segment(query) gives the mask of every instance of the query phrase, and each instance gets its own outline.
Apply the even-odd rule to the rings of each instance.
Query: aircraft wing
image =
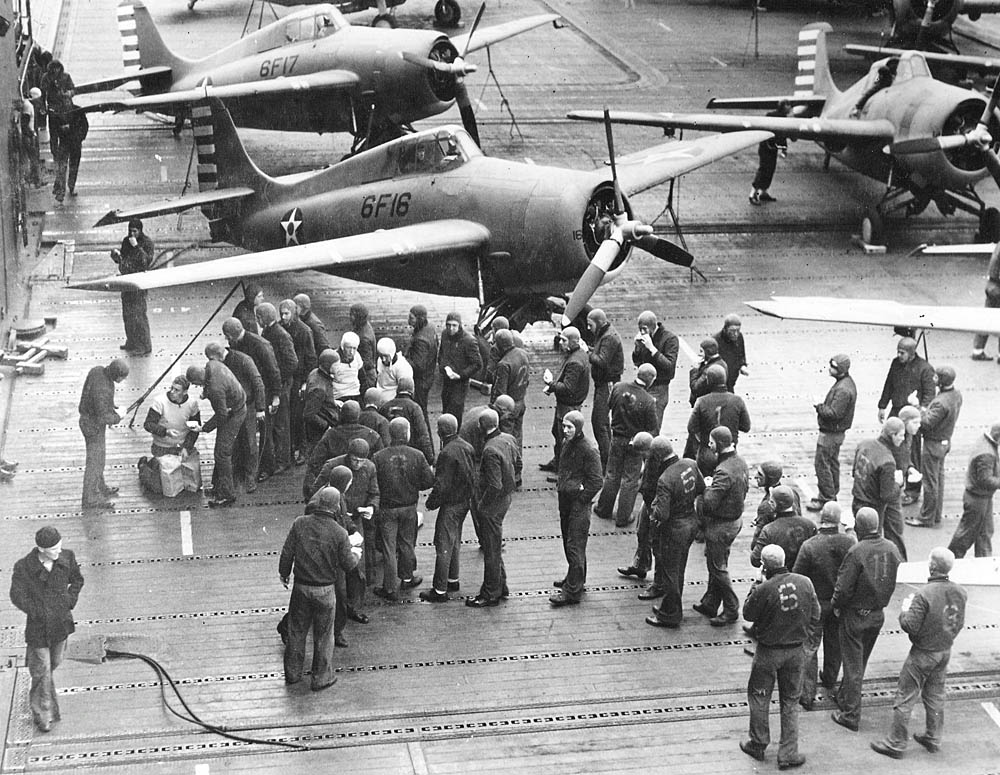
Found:
[[[994,557],[969,557],[956,559],[953,568],[948,574],[949,579],[964,586],[1000,586],[1000,558]],[[928,565],[927,560],[901,563],[898,568],[897,575],[897,584],[905,584],[922,585],[926,583],[928,575]]]
[[[219,86],[205,84],[192,89],[103,102],[86,106],[85,110],[89,112],[108,110],[153,109],[163,106],[186,104],[212,97],[224,100],[260,96],[299,95],[306,92],[318,93],[334,90],[349,90],[357,87],[359,79],[356,73],[342,70],[328,70],[300,76],[288,77],[284,76],[271,79]]]
[[[996,243],[973,243],[969,244],[939,245],[924,245],[914,252],[923,255],[991,255],[996,247]]]
[[[219,280],[266,275],[289,271],[317,270],[335,273],[338,267],[355,267],[432,257],[474,257],[483,255],[490,238],[489,230],[481,224],[463,220],[441,220],[370,233],[254,253],[237,255],[221,259],[131,274],[113,276],[71,284],[71,288],[106,291],[145,290]]]
[[[636,194],[740,151],[757,145],[770,137],[771,133],[759,131],[745,131],[726,134],[717,134],[693,140],[671,141],[616,159],[618,175],[623,191],[629,195]]]
[[[994,73],[1000,71],[1000,59],[966,55],[938,53],[927,51],[921,51],[920,56],[928,62],[958,66],[984,73]],[[894,56],[899,56],[908,52],[903,49],[889,48],[863,45],[850,44],[843,46],[846,52],[863,57],[869,61]],[[997,2],[997,10],[1000,11],[1000,2]]]
[[[540,14],[486,28],[475,30],[470,44],[469,39],[471,34],[457,35],[450,40],[459,52],[464,51],[467,45],[469,52],[476,51],[501,41],[548,23],[554,23],[561,18],[558,14]]]
[[[209,204],[233,201],[249,197],[256,193],[254,189],[249,187],[230,187],[222,189],[197,193],[155,203],[146,204],[135,208],[110,211],[97,222],[94,227],[99,227],[128,221],[133,218],[144,218],[179,212]]]
[[[620,111],[612,111],[609,116],[612,123],[718,132],[732,132],[746,130],[759,130],[781,135],[791,139],[832,140],[885,142],[893,140],[895,129],[889,120],[869,120],[750,116],[718,114],[649,113]],[[568,114],[568,118],[597,122],[603,122],[603,111],[577,111]]]
[[[921,329],[1000,334],[1000,310],[981,307],[910,305],[887,300],[850,299],[828,297],[788,297],[776,296],[768,300],[743,302],[748,306],[764,314],[784,319],[875,325]]]

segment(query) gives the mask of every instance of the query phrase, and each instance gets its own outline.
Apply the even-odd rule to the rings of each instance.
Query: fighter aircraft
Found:
[[[342,0],[333,4],[344,14],[361,12],[371,9],[377,9],[378,13],[371,22],[371,26],[384,26],[395,28],[396,24],[394,10],[396,6],[403,4],[406,0]],[[456,27],[461,17],[461,8],[456,0],[436,0],[434,8],[434,15],[436,24],[441,27]],[[319,0],[266,0],[271,4],[286,6],[316,5]],[[193,10],[197,0],[188,0],[188,9]]]
[[[223,99],[239,126],[288,131],[349,132],[355,136],[355,150],[398,137],[409,123],[444,112],[458,100],[464,127],[477,140],[477,127],[463,78],[477,68],[465,62],[467,54],[560,18],[554,14],[541,14],[477,31],[482,8],[470,33],[450,38],[430,30],[394,30],[352,26],[332,4],[316,5],[289,15],[200,60],[185,59],[168,50],[142,1],[124,0],[118,7],[126,74],[78,86],[78,95],[126,86],[143,95],[130,99],[117,99],[88,106],[87,110],[138,109],[184,114],[191,102],[210,95]]]
[[[192,107],[198,153],[199,192],[174,200],[106,214],[98,226],[201,207],[208,219],[211,238],[259,251],[206,262],[78,283],[72,287],[102,290],[146,289],[310,269],[395,288],[479,299],[481,325],[501,313],[522,325],[550,315],[545,297],[573,291],[563,313],[572,320],[599,285],[620,273],[635,246],[669,262],[690,267],[692,255],[668,241],[652,235],[652,228],[636,220],[626,195],[635,194],[767,139],[769,133],[754,131],[664,143],[617,160],[612,170],[576,171],[486,157],[462,128],[448,127],[417,132],[363,152],[320,170],[281,177],[267,177],[249,158],[222,103],[213,98]]]
[[[799,59],[795,93],[787,97],[712,99],[708,108],[773,109],[786,98],[793,108],[788,118],[736,115],[611,112],[611,120],[616,123],[712,131],[762,129],[788,137],[814,139],[827,153],[849,167],[886,184],[886,190],[878,202],[868,206],[862,223],[862,238],[869,245],[883,242],[883,217],[901,210],[908,216],[920,214],[932,201],[944,216],[962,210],[978,216],[980,234],[987,240],[1000,240],[1000,211],[985,204],[975,189],[975,184],[990,175],[1000,184],[1000,163],[993,145],[1000,128],[995,111],[1000,89],[995,89],[989,101],[976,92],[940,82],[931,77],[924,54],[914,51],[900,53],[891,85],[881,87],[882,71],[891,71],[890,58],[873,63],[868,75],[841,93],[831,77],[826,48],[826,33],[832,29],[827,23],[813,23],[799,31]],[[571,118],[595,121],[604,118],[593,110],[570,113]]]
[[[958,52],[951,37],[952,26],[959,15],[967,15],[971,21],[977,21],[983,13],[1000,13],[1000,0],[893,0],[894,24],[888,41],[890,45],[902,48],[922,48],[929,46],[939,50]]]

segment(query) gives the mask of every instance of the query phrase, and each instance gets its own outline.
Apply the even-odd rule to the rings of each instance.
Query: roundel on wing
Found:
[[[303,222],[303,215],[301,210],[296,207],[287,212],[281,219],[281,226],[285,239],[285,246],[302,244],[304,240],[303,234],[301,229]]]

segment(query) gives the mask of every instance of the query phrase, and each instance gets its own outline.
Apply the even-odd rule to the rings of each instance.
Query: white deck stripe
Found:
[[[698,356],[688,343],[681,337],[678,338],[680,347],[692,364],[696,364],[700,360]]]
[[[193,542],[191,520],[191,512],[186,510],[180,512],[181,542],[182,540],[182,553],[186,556],[193,555]]]
[[[981,705],[993,722],[1000,728],[1000,711],[993,702],[983,702]]]

